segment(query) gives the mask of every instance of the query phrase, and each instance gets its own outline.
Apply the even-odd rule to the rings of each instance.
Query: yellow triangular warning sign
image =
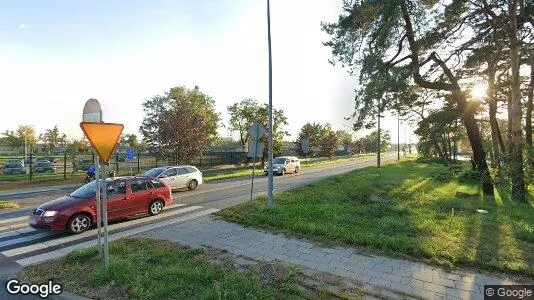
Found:
[[[105,165],[108,165],[109,160],[116,146],[124,127],[123,124],[106,123],[96,122],[81,122],[80,125],[85,135],[88,139],[93,148],[97,153],[101,160]]]

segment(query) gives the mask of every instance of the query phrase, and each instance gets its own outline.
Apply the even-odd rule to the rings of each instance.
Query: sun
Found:
[[[474,98],[480,99],[486,96],[487,88],[486,84],[478,83],[471,89],[471,96]]]

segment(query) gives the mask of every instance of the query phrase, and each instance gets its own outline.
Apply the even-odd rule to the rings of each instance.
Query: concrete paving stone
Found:
[[[423,289],[415,288],[413,288],[413,295],[414,295],[421,298],[430,300],[437,299],[438,294],[436,292]],[[442,295],[445,296],[447,295]]]
[[[315,254],[308,254],[302,253],[299,257],[300,259],[313,262],[317,262],[318,263],[323,262],[323,257],[314,255]],[[328,263],[329,261],[325,262]]]
[[[333,261],[341,261],[341,256],[337,254],[328,253],[324,255],[323,258]]]
[[[391,282],[387,280],[385,280],[379,277],[375,276],[371,276],[369,283],[376,286],[389,288],[391,284]]]
[[[423,289],[424,281],[412,278],[407,278],[403,277],[401,280],[401,284],[405,284],[413,287],[414,288]]]
[[[381,264],[382,266],[391,267],[393,269],[400,269],[400,265],[401,266],[399,262],[394,260],[386,260]]]
[[[405,277],[412,277],[412,273],[411,270],[401,269],[399,269],[393,268],[391,274],[397,275]]]
[[[455,282],[455,288],[458,289],[466,290],[471,292],[475,292],[479,289],[478,288],[474,283],[474,282],[456,281]]]
[[[437,284],[428,282],[424,282],[423,284],[423,288],[426,290],[430,290],[435,292],[437,293],[446,294],[446,287],[442,285]]]
[[[395,275],[386,273],[383,273],[379,275],[382,279],[390,281],[392,283],[394,283],[401,284],[402,276]]]
[[[364,283],[369,284],[372,278],[373,277],[368,275],[356,273],[351,273],[351,277],[350,278],[354,279],[362,283]]]
[[[373,269],[377,270],[378,271],[387,273],[391,274],[393,270],[393,268],[388,266],[384,266],[383,264],[377,264]]]
[[[390,286],[393,290],[397,291],[402,293],[411,295],[413,293],[413,289],[411,286],[407,285],[399,284],[401,283],[392,282]]]
[[[433,273],[431,269],[424,268],[419,271],[413,271],[412,269],[412,278],[428,282],[432,282],[433,278]]]
[[[301,260],[298,264],[298,265],[306,267],[312,269],[316,270],[319,266],[319,264],[315,262],[311,261]],[[329,272],[328,270],[327,272]]]

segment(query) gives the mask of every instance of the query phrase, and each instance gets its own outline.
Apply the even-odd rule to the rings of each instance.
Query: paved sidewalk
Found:
[[[385,289],[418,298],[431,299],[483,299],[483,285],[498,284],[515,284],[512,281],[476,273],[454,272],[447,272],[442,269],[424,264],[378,256],[373,256],[358,254],[354,249],[341,247],[332,248],[322,247],[300,240],[244,227],[240,225],[216,219],[212,216],[206,216],[175,225],[141,234],[138,236],[159,239],[164,239],[195,247],[208,246],[226,250],[233,254],[260,260],[270,261],[277,260],[317,271],[326,272],[342,277],[350,278],[363,283],[368,286]]]

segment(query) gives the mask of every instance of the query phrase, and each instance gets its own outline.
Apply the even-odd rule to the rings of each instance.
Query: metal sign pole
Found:
[[[99,255],[102,256],[102,251],[101,232],[101,222],[102,224],[101,215],[101,201],[100,194],[101,196],[100,183],[101,174],[100,171],[100,166],[99,161],[96,165],[96,172],[95,176],[96,180],[96,194],[97,216],[97,227],[98,243],[98,247]]]
[[[103,168],[103,177],[104,181],[103,196],[103,212],[104,234],[104,260],[105,268],[108,269],[109,267],[109,259],[108,238],[108,221],[107,200],[107,181],[106,179],[107,175],[106,170],[107,172],[106,166],[104,163]]]
[[[254,143],[254,148],[253,165],[252,179],[251,190],[251,195],[250,199],[252,202],[253,196],[254,183],[255,171],[255,159],[257,155],[257,140],[255,140]]]

